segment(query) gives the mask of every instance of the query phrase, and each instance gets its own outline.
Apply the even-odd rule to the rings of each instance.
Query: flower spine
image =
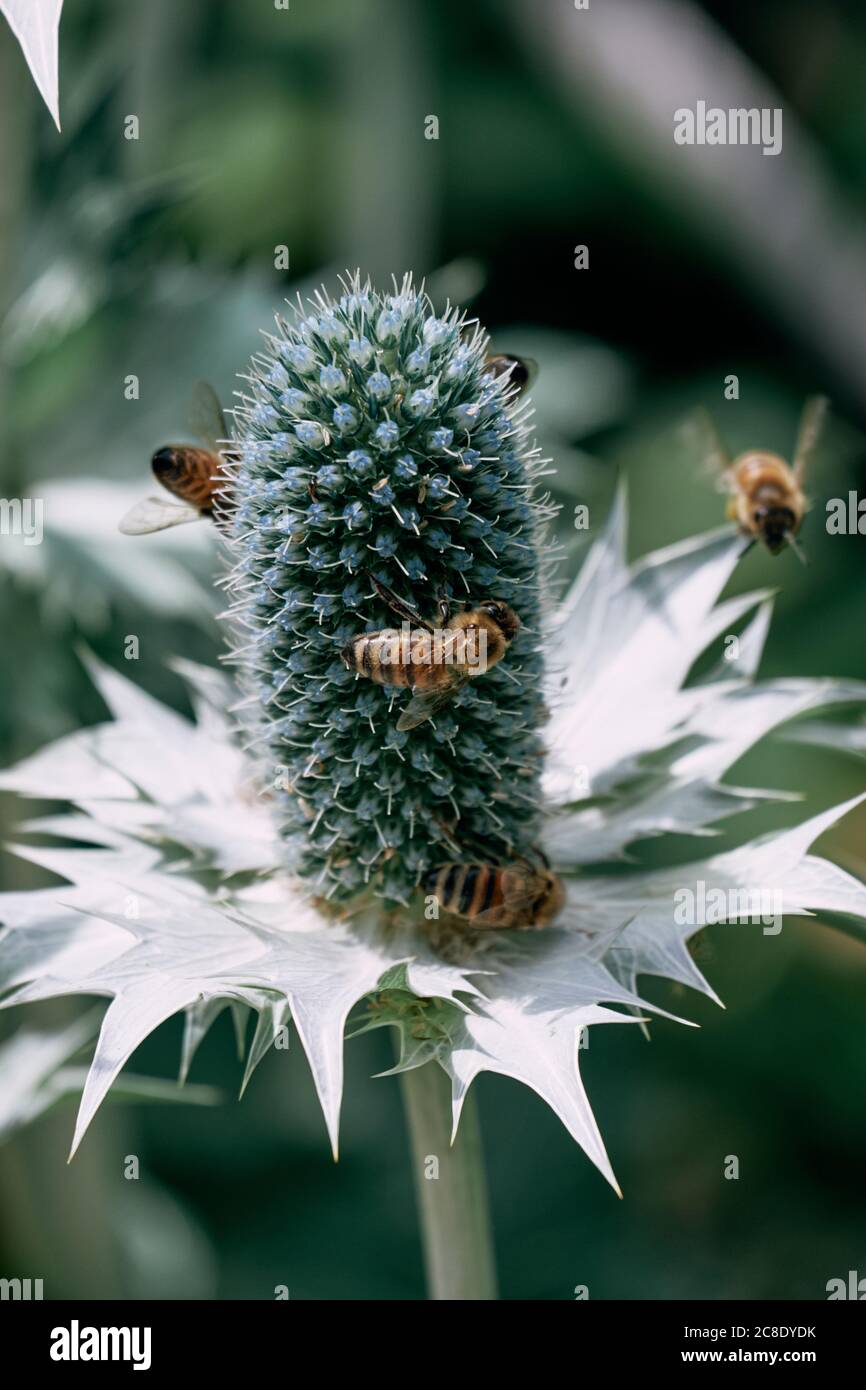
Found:
[[[549,499],[534,492],[542,462],[528,435],[526,404],[507,378],[487,368],[487,337],[473,319],[450,307],[440,316],[408,277],[386,295],[354,276],[335,302],[320,292],[266,337],[267,350],[253,358],[236,416],[237,458],[226,466],[236,502],[228,543],[233,566],[227,581],[235,640],[230,657],[239,667],[251,744],[262,757],[290,865],[318,896],[343,904],[366,892],[405,905],[426,871],[459,857],[501,862],[528,852],[539,831],[541,753],[540,556],[543,523],[552,511]],[[375,578],[433,621],[440,594],[457,607],[496,597],[515,608],[523,625],[502,663],[463,686],[448,707],[408,733],[395,727],[411,692],[355,676],[341,660],[341,651],[355,635],[401,624],[373,586]]]

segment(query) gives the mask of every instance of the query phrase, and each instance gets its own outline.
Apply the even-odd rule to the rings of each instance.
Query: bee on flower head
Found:
[[[195,521],[213,519],[218,522],[230,512],[231,500],[222,466],[237,456],[225,448],[228,432],[224,415],[217,396],[206,382],[198,382],[193,395],[194,427],[204,446],[182,445],[165,445],[152,455],[151,466],[155,478],[172,498],[150,496],[135,504],[120,521],[119,528],[123,534],[140,535]]]
[[[534,380],[537,374],[537,364],[532,359],[511,354],[494,354],[487,358],[486,367],[488,372],[496,378],[507,378],[511,387],[516,387],[518,395],[522,395]]]
[[[541,850],[532,851],[532,858],[515,860],[503,865],[478,862],[446,864],[431,871],[423,880],[424,892],[437,898],[441,911],[459,918],[476,930],[541,929],[552,923],[565,905],[565,889]]]
[[[411,687],[414,695],[398,719],[397,730],[411,730],[446,706],[467,681],[486,673],[502,659],[520,627],[520,620],[512,608],[500,599],[484,599],[475,606],[450,613],[450,602],[440,598],[438,628],[374,577],[373,584],[383,600],[406,620],[404,630],[389,628],[356,635],[342,650],[341,657],[348,669],[379,684]]]

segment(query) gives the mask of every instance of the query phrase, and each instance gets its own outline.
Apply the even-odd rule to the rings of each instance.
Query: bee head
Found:
[[[151,465],[155,478],[161,482],[177,482],[181,475],[181,468],[178,461],[177,452],[172,446],[164,446],[156,451],[152,456]]]
[[[504,354],[498,354],[488,358],[487,369],[495,378],[506,377],[510,388],[516,388],[518,394],[522,394],[530,384],[536,375],[536,364],[530,359]]]
[[[501,630],[506,642],[511,643],[520,627],[520,621],[516,613],[503,601],[492,599],[485,599],[479,606],[480,610],[489,616]]]
[[[784,546],[796,523],[795,513],[789,508],[778,506],[758,506],[753,513],[753,521],[764,543],[771,554],[778,554]]]

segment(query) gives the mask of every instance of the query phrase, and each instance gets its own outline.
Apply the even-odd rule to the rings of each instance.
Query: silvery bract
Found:
[[[0,1045],[0,1067],[4,1080],[0,1101],[0,1145],[20,1128],[61,1103],[79,1099],[87,1080],[88,1068],[74,1060],[92,1042],[98,1030],[100,1009],[81,1016],[65,1026],[37,1030],[22,1026]],[[148,1101],[174,1103],[183,1099],[186,1103],[215,1104],[221,1099],[219,1091],[205,1086],[179,1088],[168,1081],[126,1073],[111,1094],[111,1098],[139,1103]]]
[[[58,33],[63,0],[0,0],[0,12],[6,19],[19,42],[35,82],[58,128],[60,129],[58,79]]]
[[[479,1071],[492,1070],[521,1080],[543,1097],[611,1183],[616,1183],[577,1071],[581,1036],[594,1023],[635,1023],[657,1010],[637,992],[640,975],[662,975],[712,995],[686,945],[706,921],[750,917],[754,901],[771,901],[776,916],[825,911],[866,920],[866,887],[808,849],[852,802],[740,848],[650,872],[633,866],[628,847],[649,836],[712,836],[717,822],[775,794],[726,783],[726,771],[759,739],[794,716],[866,699],[866,684],[826,680],[755,680],[771,609],[765,593],[719,601],[743,544],[727,531],[699,537],[626,566],[624,497],[560,605],[535,608],[539,575],[532,453],[511,395],[484,385],[479,335],[449,387],[442,381],[462,347],[457,315],[437,319],[406,284],[387,302],[354,285],[343,309],[323,301],[304,330],[283,330],[286,383],[271,363],[255,365],[239,471],[245,495],[232,549],[247,569],[249,591],[235,571],[235,615],[247,619],[252,646],[243,679],[271,754],[296,769],[328,722],[330,746],[318,750],[323,784],[343,815],[331,823],[343,851],[333,858],[280,796],[262,778],[259,746],[249,755],[234,736],[229,708],[236,696],[222,674],[178,662],[196,709],[193,725],[111,670],[92,668],[113,720],[65,738],[1,777],[0,785],[29,796],[67,799],[74,809],[31,826],[90,848],[20,847],[18,853],[63,877],[68,886],[3,896],[1,972],[7,1005],[73,994],[110,997],[80,1108],[73,1149],[135,1047],[178,1010],[186,1015],[182,1078],[211,1022],[227,1007],[242,1030],[248,1010],[256,1014],[244,1082],[287,1024],[295,1029],[309,1059],[332,1143],[336,1150],[346,1023],[358,1032],[385,1024],[400,1030],[400,1068],[440,1064],[452,1078],[455,1128],[466,1091]],[[362,629],[369,612],[334,556],[360,539],[375,550],[374,564],[421,564],[403,577],[403,592],[420,603],[431,581],[457,595],[456,577],[488,559],[507,600],[526,592],[535,630],[512,664],[518,681],[484,676],[497,718],[483,723],[473,694],[448,712],[443,740],[432,728],[398,746],[408,765],[432,760],[451,780],[446,798],[424,776],[407,776],[402,793],[421,810],[451,806],[451,835],[482,824],[486,799],[516,846],[536,835],[567,882],[567,904],[556,925],[542,932],[486,934],[484,952],[438,955],[425,930],[392,911],[440,845],[429,837],[397,839],[389,856],[365,852],[370,815],[384,836],[398,833],[399,799],[367,752],[391,737],[396,718],[387,690],[327,675],[349,609]],[[261,490],[296,469],[312,472],[308,451],[323,453],[314,473],[340,469],[351,452],[369,453],[348,501],[328,473],[278,514],[304,518],[282,575]],[[460,498],[480,529],[430,555],[422,539],[433,523],[411,468],[423,423],[423,449],[438,448],[433,507]],[[296,700],[316,699],[284,750],[263,689],[280,667]],[[314,904],[324,866],[337,897],[351,903],[362,855],[371,887],[391,899],[388,927],[361,874],[364,910],[337,922]],[[355,527],[363,489],[380,488],[401,459],[416,501],[392,489],[399,520],[380,514]],[[381,451],[370,438],[386,420],[378,406],[360,410],[371,372],[388,376],[399,447],[385,430]],[[543,740],[533,809],[510,794],[509,768]],[[727,659],[698,680],[690,676],[699,655],[733,631],[741,632]],[[509,473],[523,520],[490,522]],[[302,407],[314,431],[287,443],[284,415]],[[353,337],[371,345],[356,379],[343,361]],[[358,743],[349,796],[337,762],[353,739]],[[321,370],[325,346],[346,385]],[[290,372],[305,373],[307,401],[300,402]],[[276,621],[296,592],[309,604]],[[383,533],[398,538],[387,555],[375,543]],[[358,417],[335,413],[334,391]],[[509,795],[495,800],[499,771]],[[352,702],[370,693],[367,714]]]

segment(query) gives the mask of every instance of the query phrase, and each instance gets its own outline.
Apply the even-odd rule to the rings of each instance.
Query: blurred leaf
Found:
[[[202,571],[212,540],[205,525],[186,528],[183,536],[161,534],[135,539],[119,534],[118,522],[131,505],[142,497],[148,485],[111,483],[97,479],[35,483],[36,501],[43,505],[43,535],[37,544],[34,536],[6,535],[0,548],[0,561],[21,583],[37,591],[48,623],[69,625],[73,620],[81,631],[92,633],[106,627],[113,604],[123,597],[156,614],[187,618],[210,627],[217,606],[212,592],[194,577],[193,563]]]
[[[151,1175],[123,1183],[120,1196],[113,1199],[111,1209],[112,1223],[127,1269],[128,1297],[135,1299],[213,1299],[216,1294],[217,1272],[216,1254],[206,1232],[196,1220],[189,1209]]]
[[[0,1144],[22,1127],[61,1102],[79,1098],[86,1084],[89,1067],[67,1065],[68,1061],[94,1038],[99,1028],[101,1011],[97,1010],[83,1016],[67,1027],[56,1031],[38,1031],[23,1027],[0,1046],[0,1065],[4,1078],[4,1087],[0,1095]],[[214,1105],[222,1100],[220,1093],[211,1087],[201,1086],[180,1087],[175,1083],[157,1078],[128,1075],[112,1091],[112,1100],[117,1101]]]
[[[785,731],[782,736],[788,742],[812,745],[866,757],[866,721],[848,726],[843,726],[837,723],[804,721]]]
[[[634,373],[621,352],[600,343],[571,334],[525,325],[496,327],[491,350],[530,357],[538,363],[539,372],[530,389],[539,424],[566,440],[574,441],[619,422],[631,406],[634,387]]]
[[[0,1046],[0,1061],[3,1067],[4,1085],[0,1094],[0,1139],[6,1138],[17,1129],[48,1109],[67,1092],[64,1083],[58,1084],[57,1074],[66,1062],[97,1034],[100,1016],[99,1011],[91,1011],[63,1029],[38,1032],[29,1028],[22,1028]]]
[[[337,131],[328,106],[310,102],[298,86],[264,74],[232,70],[225,73],[201,72],[199,98],[192,107],[188,120],[176,128],[169,156],[173,165],[196,170],[196,185],[175,214],[180,229],[193,235],[212,258],[254,254],[274,267],[274,247],[283,243],[300,263],[314,261],[321,218],[330,212],[328,185],[314,197],[319,171],[333,163]],[[275,186],[280,188],[283,196],[275,197]]]
[[[488,270],[481,261],[472,257],[459,257],[439,267],[425,277],[426,290],[438,312],[444,313],[448,304],[469,304],[482,292],[488,279]]]

